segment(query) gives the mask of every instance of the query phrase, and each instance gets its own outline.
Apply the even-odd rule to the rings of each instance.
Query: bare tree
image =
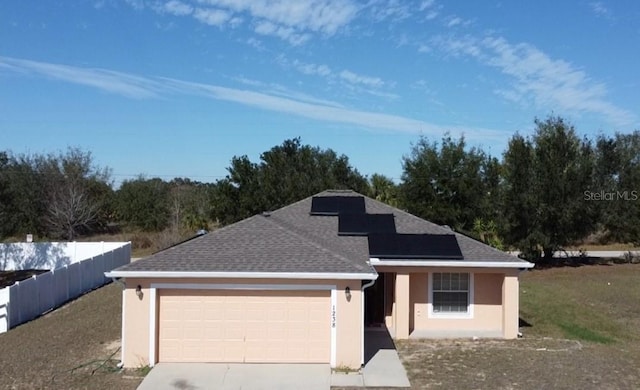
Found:
[[[100,205],[91,199],[87,188],[79,180],[71,179],[53,188],[50,193],[48,213],[45,219],[53,232],[58,234],[69,240],[73,239],[78,231],[82,229],[87,230],[91,230],[100,211]]]
[[[98,224],[102,206],[100,191],[111,189],[108,185],[109,171],[94,166],[91,154],[71,147],[65,154],[51,155],[41,159],[38,165],[42,173],[46,178],[48,198],[48,205],[45,220],[52,234],[72,240],[82,231],[90,231]]]

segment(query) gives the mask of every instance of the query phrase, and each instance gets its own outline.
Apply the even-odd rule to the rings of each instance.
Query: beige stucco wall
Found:
[[[375,268],[380,272],[384,272],[387,278],[395,273],[395,288],[386,291],[388,299],[393,302],[393,312],[386,318],[387,326],[392,329],[394,338],[402,339],[409,337],[455,337],[482,336],[513,338],[517,337],[518,329],[518,303],[519,299],[518,280],[519,271],[515,269],[434,268],[428,272],[468,272],[473,274],[473,315],[469,318],[440,318],[429,314],[429,298],[428,273],[425,268],[411,267],[392,267],[384,266]],[[403,312],[408,309],[408,315],[405,321]],[[408,289],[405,285],[406,275],[408,275]]]
[[[383,275],[385,282],[385,292],[384,290],[385,300],[384,304],[385,306],[385,324],[388,329],[394,329],[395,325],[394,321],[396,317],[395,310],[396,306],[394,301],[395,289],[395,275],[391,273],[385,273]]]
[[[361,364],[362,346],[362,333],[364,325],[364,320],[362,317],[362,301],[361,280],[355,281],[339,281],[337,284],[337,302],[338,310],[336,346],[337,347],[336,362],[336,367],[349,367],[355,369],[360,368]],[[348,285],[352,296],[350,301],[347,301],[344,291]]]
[[[124,294],[123,359],[124,367],[139,367],[149,364],[150,296],[149,290],[151,283],[192,284],[255,284],[266,285],[270,284],[287,285],[336,285],[337,292],[336,299],[336,366],[359,368],[361,363],[363,321],[361,315],[362,306],[361,281],[309,280],[264,279],[125,279],[126,289]],[[134,291],[139,284],[142,288],[143,295],[141,300]],[[350,288],[352,298],[348,301],[345,292],[346,287]],[[158,294],[156,294],[156,318],[152,319],[157,325],[158,301]],[[157,333],[156,335],[156,355],[157,353]]]
[[[519,330],[519,279],[518,274],[511,273],[505,276],[502,287],[502,298],[504,303],[503,320],[503,325],[504,337],[510,339],[517,338]]]
[[[136,281],[133,283],[126,283],[126,288],[124,292],[123,305],[123,338],[122,342],[123,360],[126,367],[142,367],[149,364],[148,358],[149,352],[149,311],[150,311],[148,283]],[[142,299],[137,296],[135,290],[138,283],[143,286],[142,293],[143,291]]]
[[[413,309],[410,304],[410,274],[407,272],[397,272],[395,280],[395,301],[396,305],[394,326],[395,332],[395,337],[399,339],[405,339],[409,337],[409,331],[410,318]]]

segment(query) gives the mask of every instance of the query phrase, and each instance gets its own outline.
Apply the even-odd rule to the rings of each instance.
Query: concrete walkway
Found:
[[[400,360],[394,343],[387,330],[383,328],[381,329],[369,329],[365,331],[365,366],[359,373],[333,373],[331,379],[331,386],[341,388],[360,387],[381,388],[410,388],[410,383],[407,377],[406,371]]]

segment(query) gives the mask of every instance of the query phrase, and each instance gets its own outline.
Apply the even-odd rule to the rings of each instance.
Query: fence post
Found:
[[[12,318],[13,324],[18,324],[22,323],[22,302],[20,302],[20,298],[21,282],[19,281],[14,283],[13,287],[16,299],[14,300],[13,311],[14,309],[16,314],[15,319],[12,315]]]
[[[10,301],[9,286],[4,288],[0,289],[0,333],[8,332],[9,328],[9,307]]]

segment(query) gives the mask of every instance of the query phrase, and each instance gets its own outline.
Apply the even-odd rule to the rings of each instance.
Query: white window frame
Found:
[[[474,273],[470,272],[428,272],[428,318],[439,319],[474,319]],[[468,308],[467,312],[434,312],[433,307],[434,298],[433,297],[433,273],[450,274],[456,273],[461,274],[469,274],[469,280],[468,303]]]

